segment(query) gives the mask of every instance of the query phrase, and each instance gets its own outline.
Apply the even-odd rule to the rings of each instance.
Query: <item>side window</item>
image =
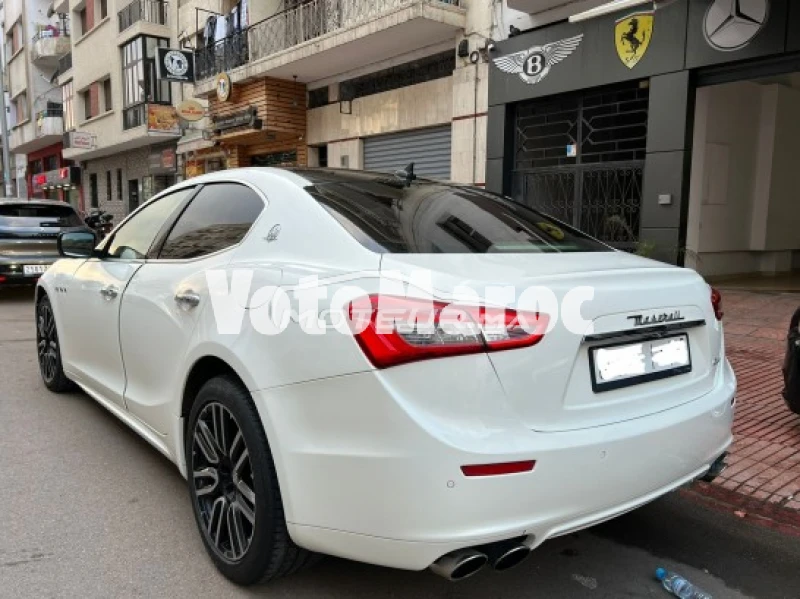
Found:
[[[204,256],[227,248],[237,244],[243,239],[264,208],[264,202],[254,191],[243,185],[225,183],[208,185],[202,188],[178,220],[163,246],[159,258],[164,259],[188,259]]]
[[[180,205],[184,201],[193,193],[194,188],[187,188],[162,197],[144,208],[124,224],[115,234],[107,250],[109,257],[124,259],[144,259],[157,235],[167,220]]]

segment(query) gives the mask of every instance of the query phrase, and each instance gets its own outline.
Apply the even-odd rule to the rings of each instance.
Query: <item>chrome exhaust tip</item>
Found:
[[[500,572],[508,570],[518,565],[528,557],[531,553],[531,549],[529,547],[520,544],[509,548],[497,557],[492,564],[493,570]]]
[[[475,574],[487,564],[488,560],[486,555],[473,549],[464,549],[454,551],[441,557],[429,567],[431,571],[450,581],[458,581],[469,577]]]

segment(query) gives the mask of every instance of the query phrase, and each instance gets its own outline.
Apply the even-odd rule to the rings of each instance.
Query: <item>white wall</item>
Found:
[[[687,262],[705,275],[723,275],[756,271],[771,272],[791,269],[792,250],[800,249],[800,208],[796,179],[800,164],[796,141],[800,135],[800,92],[781,85],[760,85],[749,81],[699,89],[697,94],[687,237]]]

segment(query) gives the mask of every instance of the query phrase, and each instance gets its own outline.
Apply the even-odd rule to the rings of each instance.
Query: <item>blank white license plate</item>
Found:
[[[26,277],[27,276],[39,275],[43,274],[47,271],[48,267],[47,265],[23,265],[23,272]]]
[[[590,357],[593,391],[600,392],[620,388],[691,372],[692,366],[688,336],[685,334],[666,338],[645,340],[632,343],[617,344],[612,346],[591,348]]]

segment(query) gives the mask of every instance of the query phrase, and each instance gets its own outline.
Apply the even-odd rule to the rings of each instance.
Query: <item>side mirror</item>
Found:
[[[94,233],[85,231],[75,231],[73,232],[64,232],[59,235],[57,241],[57,246],[59,254],[64,257],[71,258],[87,258],[92,256],[94,252],[94,248],[97,242]]]

